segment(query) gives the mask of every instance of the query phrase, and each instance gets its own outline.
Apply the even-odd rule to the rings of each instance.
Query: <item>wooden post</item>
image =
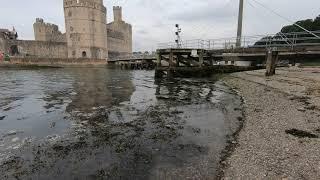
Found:
[[[167,71],[167,78],[171,79],[172,77],[173,79],[174,64],[173,62],[174,58],[173,50],[171,49],[170,48],[169,59],[169,67]]]
[[[176,67],[179,67],[180,65],[180,63],[181,55],[177,55],[176,63]]]
[[[212,54],[209,55],[209,59],[210,61],[209,62],[210,66],[213,66],[213,59]]]
[[[162,60],[160,52],[158,50],[156,54],[157,63],[157,67],[161,67],[162,66],[161,63],[161,58]]]
[[[203,50],[199,50],[201,51],[197,53],[199,53],[199,66],[203,66],[204,62],[204,54]]]
[[[173,58],[173,52],[171,48],[169,56],[169,68],[173,68],[173,60],[174,56]]]
[[[274,50],[270,50],[272,49],[268,50],[267,55],[266,70],[266,74],[264,75],[269,76],[275,75],[275,72],[277,64],[278,59],[279,55],[278,57],[279,52]]]

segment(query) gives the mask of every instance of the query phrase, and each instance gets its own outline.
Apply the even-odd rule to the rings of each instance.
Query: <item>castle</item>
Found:
[[[80,59],[84,58],[93,59],[105,59],[117,56],[132,54],[132,26],[124,21],[122,18],[122,8],[118,6],[113,7],[114,21],[107,24],[107,10],[103,3],[103,0],[63,0],[66,33],[62,33],[57,25],[44,22],[42,18],[37,18],[35,23],[33,24],[35,40],[20,40],[9,38],[0,33],[0,51],[6,52],[12,56],[25,56],[45,58],[65,58]]]

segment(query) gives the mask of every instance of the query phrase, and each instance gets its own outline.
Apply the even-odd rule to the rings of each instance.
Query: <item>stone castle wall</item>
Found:
[[[5,40],[3,35],[0,33],[0,50],[1,52],[5,52],[6,46],[6,40]]]
[[[59,27],[57,25],[48,23],[45,23],[43,19],[39,18],[37,18],[35,23],[33,24],[34,30],[35,41],[45,41],[62,42],[66,42],[66,34],[64,34],[59,31]]]
[[[6,43],[4,50],[7,53],[11,55],[17,56],[21,56],[26,57],[26,56],[48,58],[67,58],[67,47],[66,43],[62,42],[58,42],[40,41],[36,41],[16,40],[7,40]],[[18,52],[14,54],[12,54],[12,49],[17,46]]]

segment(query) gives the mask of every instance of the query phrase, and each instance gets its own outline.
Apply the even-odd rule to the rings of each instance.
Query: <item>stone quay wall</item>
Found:
[[[25,57],[29,56],[45,58],[67,58],[67,47],[66,43],[62,42],[55,42],[43,41],[23,40],[7,40],[6,44],[5,45],[5,52],[13,56],[21,56]],[[17,49],[17,52],[12,52],[13,49]]]
[[[38,66],[58,67],[65,67],[72,66],[70,67],[79,66],[103,66],[107,65],[107,61],[106,60],[94,59],[81,59],[61,58],[47,58],[27,57],[12,57],[9,62],[4,64],[0,64],[0,66],[27,66],[33,65]]]

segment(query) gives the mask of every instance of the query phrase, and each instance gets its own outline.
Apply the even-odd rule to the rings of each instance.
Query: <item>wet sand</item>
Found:
[[[237,136],[237,144],[231,152],[228,158],[222,162],[223,166],[223,179],[319,179],[320,175],[320,72],[320,68],[283,68],[277,69],[276,76],[265,78],[263,70],[248,72],[235,73],[225,78],[225,82],[239,92],[244,97],[244,112],[245,118],[243,128]]]

